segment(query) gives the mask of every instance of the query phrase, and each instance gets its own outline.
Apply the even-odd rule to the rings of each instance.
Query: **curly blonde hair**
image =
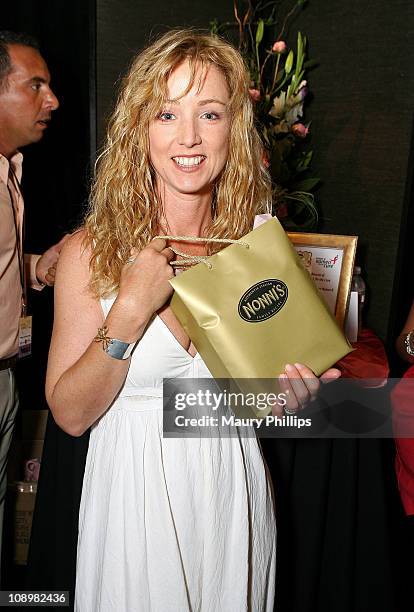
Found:
[[[263,147],[254,125],[254,116],[249,91],[248,75],[242,58],[238,51],[219,37],[190,30],[175,30],[166,34],[143,51],[135,58],[122,84],[115,110],[109,123],[106,146],[98,159],[96,174],[91,193],[89,210],[85,220],[86,244],[91,248],[91,288],[96,296],[106,296],[118,288],[122,268],[129,256],[132,248],[143,249],[158,232],[162,207],[155,183],[155,173],[150,160],[148,131],[150,122],[158,115],[167,97],[167,81],[172,71],[185,60],[189,62],[191,78],[185,94],[192,88],[199,67],[203,73],[209,64],[214,64],[225,77],[230,95],[229,110],[231,121],[229,140],[229,156],[215,186],[212,205],[212,222],[205,236],[236,239],[251,231],[255,213],[270,212],[271,194],[270,180],[263,162]]]

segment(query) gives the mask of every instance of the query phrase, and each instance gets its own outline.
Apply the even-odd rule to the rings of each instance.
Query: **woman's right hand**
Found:
[[[90,290],[90,250],[84,248],[85,233],[81,230],[70,237],[62,250],[58,263],[55,290],[55,317],[49,357],[46,387],[46,397],[56,421],[68,434],[79,436],[108,409],[125,380],[130,360],[114,359],[105,352],[103,343],[95,341],[99,328],[105,327],[109,337],[129,343],[136,342],[143,334],[150,318],[165,302],[173,291],[168,281],[173,275],[173,270],[169,263],[174,255],[162,239],[155,240],[138,254],[136,260],[124,266],[118,295],[105,318],[100,301]]]
[[[174,277],[174,271],[170,264],[175,255],[163,238],[153,239],[150,244],[138,253],[134,250],[131,254],[131,261],[125,264],[121,274],[119,291],[117,301],[135,313],[139,312],[147,320],[164,305],[173,292],[173,288],[168,281]]]

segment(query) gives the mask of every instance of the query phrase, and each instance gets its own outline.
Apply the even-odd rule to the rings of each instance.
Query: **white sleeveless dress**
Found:
[[[79,521],[75,607],[78,612],[273,612],[276,556],[276,529],[271,488],[256,437],[219,438],[163,438],[162,377],[204,378],[212,376],[200,356],[191,357],[160,318],[156,315],[134,352],[125,384],[114,403],[92,428],[84,476]],[[113,300],[102,300],[103,312],[108,313]]]

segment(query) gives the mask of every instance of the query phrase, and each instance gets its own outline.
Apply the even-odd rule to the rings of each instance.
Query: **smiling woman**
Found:
[[[162,437],[162,378],[212,376],[170,309],[173,252],[164,240],[152,238],[161,233],[238,238],[251,227],[255,212],[269,210],[269,180],[261,160],[261,144],[253,125],[253,115],[244,65],[237,51],[220,39],[187,31],[168,33],[136,58],[124,83],[108,132],[108,143],[100,159],[85,227],[72,237],[61,255],[56,281],[54,326],[47,373],[46,395],[56,422],[67,432],[77,437],[92,425],[79,514],[75,610],[151,610],[158,612],[193,610],[273,610],[274,595],[276,531],[271,489],[256,437],[242,435],[238,438],[166,439]],[[205,252],[203,242],[189,248]]]
[[[191,194],[192,200],[196,194],[201,198],[205,211],[204,227],[211,223],[211,194],[214,185],[223,169],[228,157],[230,116],[227,108],[230,98],[228,87],[224,75],[213,64],[203,69],[201,65],[196,66],[196,72],[190,89],[191,72],[189,62],[185,61],[173,70],[167,82],[168,98],[163,110],[149,126],[150,159],[156,174],[156,190],[163,195],[164,210],[168,219],[170,206],[174,206],[175,200],[185,194]],[[170,228],[170,232],[179,234],[179,228]]]
[[[91,427],[79,516],[75,610],[177,612],[192,611],[273,611],[275,581],[276,529],[271,488],[259,446],[252,431],[231,437],[163,439],[163,378],[211,378],[211,374],[170,308],[173,251],[170,242],[154,237],[161,233],[237,239],[250,230],[256,213],[269,211],[271,185],[262,160],[262,148],[254,123],[245,67],[237,50],[218,38],[185,30],[168,33],[137,56],[124,82],[108,131],[107,145],[101,156],[84,227],[67,242],[60,257],[56,280],[54,326],[47,373],[46,396],[57,424],[68,433],[77,437]],[[297,405],[306,403],[320,383],[310,370],[289,366],[287,377],[295,378]],[[207,252],[203,241],[188,245],[177,240],[182,250]]]
[[[176,31],[159,39],[135,59],[124,82],[108,131],[108,145],[102,154],[92,196],[93,210],[87,220],[88,237],[95,245],[92,257],[92,286],[97,295],[108,294],[118,286],[123,263],[129,258],[131,249],[145,247],[154,235],[165,230],[179,230],[165,223],[165,205],[163,191],[174,177],[180,176],[175,167],[186,168],[199,163],[201,172],[185,179],[189,181],[189,198],[193,182],[199,176],[206,184],[198,186],[212,203],[207,224],[186,228],[187,233],[224,238],[238,238],[251,230],[255,213],[270,212],[271,202],[270,179],[261,159],[262,145],[254,126],[254,115],[249,95],[246,69],[238,52],[226,42],[216,37],[195,34],[191,31],[181,38]],[[114,226],[122,239],[114,240]],[[169,148],[163,147],[164,140],[169,142]],[[184,212],[180,205],[179,214]]]

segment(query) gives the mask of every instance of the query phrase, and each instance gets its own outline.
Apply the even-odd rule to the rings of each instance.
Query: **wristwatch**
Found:
[[[411,356],[414,356],[414,330],[411,330],[406,336],[404,342],[407,354]]]
[[[129,343],[121,341],[117,339],[112,338],[107,344],[106,348],[103,350],[111,357],[120,360],[125,360],[129,358],[132,353],[136,343]]]

